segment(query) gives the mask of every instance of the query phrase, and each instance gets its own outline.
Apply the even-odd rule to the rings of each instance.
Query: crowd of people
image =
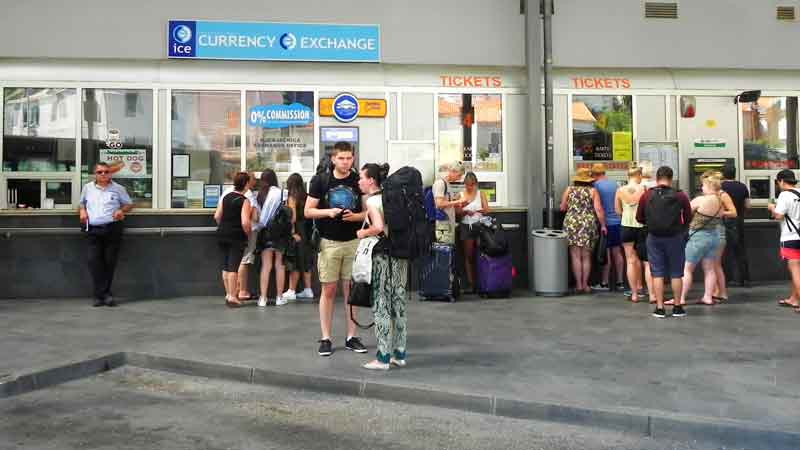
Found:
[[[700,179],[700,193],[691,201],[685,193],[673,187],[673,173],[670,167],[659,167],[652,182],[651,167],[645,164],[629,167],[627,184],[620,186],[606,177],[606,167],[600,162],[589,168],[579,168],[562,197],[560,207],[565,214],[564,224],[575,282],[575,292],[579,294],[612,290],[611,273],[615,276],[614,290],[623,291],[626,298],[637,304],[645,296],[656,306],[653,315],[660,318],[666,317],[665,306],[672,306],[672,317],[683,317],[695,270],[700,264],[704,275],[704,293],[695,303],[705,305],[714,305],[728,300],[727,282],[722,262],[726,247],[730,245],[731,272],[736,272],[738,285],[750,286],[749,272],[743,237],[743,218],[750,205],[748,187],[736,180],[735,167],[725,167],[723,172],[706,171]],[[596,259],[604,262],[599,270],[599,282],[590,287],[588,282],[594,273],[592,265]],[[786,214],[787,196],[779,207],[770,206],[781,220]],[[674,299],[664,300],[664,283],[669,278]],[[797,307],[799,297],[794,292],[784,303]],[[792,171],[786,170],[777,175],[786,184]],[[783,257],[788,260],[788,250],[782,250]],[[627,277],[628,289],[624,285],[623,277]]]
[[[694,272],[701,265],[704,277],[704,293],[695,303],[711,306],[729,300],[722,260],[727,248],[731,261],[729,269],[740,286],[749,286],[749,271],[743,236],[743,218],[750,205],[748,187],[737,181],[734,167],[725,167],[722,173],[710,170],[701,175],[701,191],[693,200],[673,186],[673,170],[667,166],[658,168],[652,181],[652,168],[645,164],[631,166],[626,184],[619,186],[607,177],[604,164],[595,164],[590,168],[579,168],[561,199],[576,294],[615,290],[635,304],[648,297],[655,317],[666,318],[665,306],[672,306],[672,317],[684,317]],[[327,164],[311,179],[307,193],[302,175],[295,173],[288,178],[284,192],[273,169],[263,169],[258,180],[244,171],[233,175],[233,189],[223,195],[214,213],[221,259],[221,274],[227,307],[235,308],[255,299],[259,307],[284,305],[297,299],[314,299],[310,274],[316,260],[321,288],[319,303],[320,334],[318,355],[329,356],[334,352],[332,328],[335,298],[339,287],[346,302],[350,294],[354,260],[361,240],[377,236],[389,238],[393,227],[385,218],[383,190],[390,166],[370,163],[355,171],[353,146],[346,142],[336,143]],[[109,165],[99,162],[95,168],[95,181],[85,184],[80,198],[80,220],[89,238],[89,265],[94,284],[94,306],[115,306],[111,286],[122,235],[122,222],[133,205],[124,187],[112,181]],[[434,243],[453,245],[458,235],[463,248],[465,281],[476,288],[475,252],[481,221],[490,211],[486,194],[479,189],[478,179],[459,162],[447,163],[431,189],[435,211],[431,232]],[[371,267],[371,297],[377,347],[376,358],[362,367],[379,370],[406,366],[406,321],[408,260],[373,251]],[[790,295],[778,303],[800,312],[800,198],[794,171],[784,170],[777,174],[778,201],[769,205],[770,214],[781,223],[781,257],[787,261],[792,283]],[[361,354],[368,351],[357,333],[357,313],[345,307],[346,333],[344,348]],[[250,294],[249,272],[259,260],[258,295]],[[665,300],[665,284],[669,280],[674,298]],[[604,263],[600,269],[591,267],[600,254]],[[458,193],[452,192],[457,181],[464,187]],[[590,287],[590,279],[596,275],[599,281]]]

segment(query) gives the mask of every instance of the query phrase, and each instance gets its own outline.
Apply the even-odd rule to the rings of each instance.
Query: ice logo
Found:
[[[335,97],[332,108],[334,117],[341,122],[351,122],[357,118],[359,110],[359,105],[358,100],[354,95],[347,93],[341,93]]]
[[[179,25],[173,29],[173,36],[174,40],[182,44],[187,43],[192,37],[192,31],[188,26],[184,25]]]
[[[281,35],[279,41],[280,45],[286,50],[291,50],[295,48],[297,43],[296,37],[291,33],[285,33]]]

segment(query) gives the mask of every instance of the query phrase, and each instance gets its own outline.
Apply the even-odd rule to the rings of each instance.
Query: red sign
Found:
[[[442,87],[459,87],[498,88],[502,86],[502,78],[498,76],[465,76],[445,75],[441,75],[440,79]]]
[[[572,88],[579,89],[631,89],[631,83],[629,79],[625,78],[583,77],[574,77],[570,79]]]

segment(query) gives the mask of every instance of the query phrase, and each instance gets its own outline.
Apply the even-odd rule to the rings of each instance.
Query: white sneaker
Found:
[[[390,364],[395,365],[398,367],[405,367],[406,365],[406,360],[402,359],[397,359],[393,357],[391,358],[390,359]]]
[[[259,297],[258,304],[259,307],[266,307],[267,305],[267,298],[265,297]]]
[[[276,306],[282,306],[288,304],[288,300],[287,300],[281,296],[278,296],[275,302]]]
[[[390,366],[390,364],[384,364],[377,360],[373,360],[373,361],[367,363],[362,366],[363,368],[371,370],[385,370],[383,371],[389,370]]]
[[[294,290],[288,290],[282,294],[282,298],[288,301],[293,301],[297,299],[297,296]]]
[[[297,298],[312,299],[314,298],[314,294],[312,290],[309,288],[305,288],[304,290],[297,294],[296,295]]]

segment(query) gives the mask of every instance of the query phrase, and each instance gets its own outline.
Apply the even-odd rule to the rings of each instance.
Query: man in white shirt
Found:
[[[796,312],[800,312],[800,234],[798,228],[800,224],[800,192],[796,189],[797,181],[794,172],[788,169],[783,169],[776,176],[777,187],[781,192],[775,204],[771,203],[767,206],[774,219],[781,220],[780,255],[786,261],[791,277],[791,292],[789,298],[779,301],[779,305],[792,307]]]
[[[445,172],[444,177],[437,179],[432,186],[432,192],[436,208],[444,213],[447,219],[443,220],[437,219],[435,226],[435,241],[439,243],[448,244],[455,244],[456,209],[465,206],[467,202],[455,195],[451,196],[448,191],[449,184],[458,181],[464,176],[465,170],[463,165],[460,161],[456,161],[443,166]],[[451,197],[456,199],[451,201]]]

